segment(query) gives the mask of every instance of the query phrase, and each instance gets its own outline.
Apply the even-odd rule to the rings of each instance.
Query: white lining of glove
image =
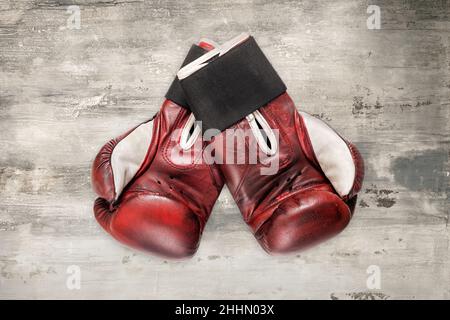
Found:
[[[153,127],[153,120],[150,121],[139,126],[118,143],[112,151],[111,160],[111,165],[114,179],[115,197],[116,201],[125,187],[133,178],[143,163],[151,142],[152,141]]]
[[[322,170],[331,183],[338,194],[342,197],[348,195],[352,188],[354,183],[356,173],[356,169],[351,152],[346,143],[335,131],[324,122],[304,112],[300,112],[303,119],[310,138],[311,143],[316,157]]]

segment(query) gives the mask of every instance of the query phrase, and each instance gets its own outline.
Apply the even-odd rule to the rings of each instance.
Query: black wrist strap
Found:
[[[175,78],[170,86],[168,91],[165,96],[166,98],[187,109],[190,109],[187,102],[182,88],[177,77]],[[196,45],[192,45],[186,57],[181,66],[182,67],[189,63],[198,58],[207,52],[206,50]]]
[[[203,131],[213,128],[222,131],[269,102],[286,91],[286,87],[255,41],[253,37],[249,38],[239,45],[233,48],[222,56],[218,56],[209,61],[207,65],[180,81],[189,105],[197,120],[201,120]]]

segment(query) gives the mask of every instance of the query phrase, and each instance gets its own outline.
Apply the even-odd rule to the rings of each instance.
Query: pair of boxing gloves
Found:
[[[283,83],[252,37],[243,34],[220,46],[208,41],[202,41],[192,46],[158,113],[152,118],[105,144],[95,158],[92,169],[92,182],[94,190],[99,196],[94,205],[95,216],[100,225],[117,240],[133,248],[171,258],[191,257],[197,250],[202,232],[224,184],[228,187],[246,222],[263,248],[270,253],[286,253],[300,250],[322,242],[343,230],[352,217],[364,174],[363,159],[356,148],[322,121],[304,112],[298,112]]]

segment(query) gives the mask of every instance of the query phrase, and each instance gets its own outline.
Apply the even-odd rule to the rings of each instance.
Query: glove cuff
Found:
[[[182,88],[180,85],[178,77],[175,78],[170,86],[168,91],[165,95],[166,99],[170,100],[176,103],[176,104],[189,110],[188,102],[187,102]],[[181,66],[182,68],[189,63],[200,57],[208,51],[203,48],[196,45],[192,45],[186,57]]]
[[[178,76],[187,101],[197,120],[202,121],[202,127],[203,131],[210,129],[224,130],[269,102],[286,91],[285,85],[259,47],[253,37],[244,35],[230,41],[221,47],[211,51],[205,56],[189,64],[178,72]],[[210,59],[205,61],[206,57]]]

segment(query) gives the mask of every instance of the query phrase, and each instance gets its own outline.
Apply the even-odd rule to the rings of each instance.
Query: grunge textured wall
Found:
[[[78,0],[0,0],[0,298],[196,298],[363,299],[450,298],[449,156],[450,142],[450,3],[446,1],[328,1],[208,0],[194,1]],[[358,146],[366,161],[366,177],[354,219],[342,234],[319,247],[288,257],[270,257],[262,251],[245,225],[228,191],[223,191],[208,223],[197,255],[189,261],[167,261],[127,249],[115,241],[97,225],[92,212],[94,197],[90,183],[90,165],[98,149],[107,141],[155,113],[189,46],[200,37],[208,37],[220,43],[243,32],[252,33],[285,82],[298,107],[323,119]],[[380,7],[381,29],[369,29],[367,24],[369,4]],[[66,286],[74,269],[80,272],[80,289]],[[71,4],[79,7],[79,28],[73,26]],[[370,286],[370,278],[376,275],[381,286]]]

